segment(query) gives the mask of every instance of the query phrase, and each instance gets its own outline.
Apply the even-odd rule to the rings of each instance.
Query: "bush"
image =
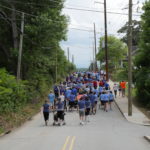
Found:
[[[27,91],[26,87],[23,81],[21,81],[17,82],[15,77],[13,75],[9,75],[5,69],[0,69],[0,112],[14,112],[21,108],[27,101],[28,98]]]

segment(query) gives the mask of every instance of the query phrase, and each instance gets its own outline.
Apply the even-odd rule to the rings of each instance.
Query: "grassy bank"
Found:
[[[43,100],[40,100],[40,102],[36,104],[28,104],[23,108],[20,110],[16,112],[7,113],[7,114],[5,113],[0,115],[0,134],[7,132],[8,132],[8,131],[20,126],[28,120],[30,120],[32,117],[33,116],[39,112],[41,107],[43,103]]]

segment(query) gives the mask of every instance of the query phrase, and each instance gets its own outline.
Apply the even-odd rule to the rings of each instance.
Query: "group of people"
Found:
[[[112,109],[112,104],[114,100],[115,97],[113,93],[110,89],[110,85],[108,83],[105,79],[105,75],[104,72],[100,71],[101,72],[76,72],[66,77],[66,80],[57,85],[54,86],[53,89],[48,96],[48,100],[46,100],[44,105],[43,106],[43,112],[46,126],[48,124],[49,114],[49,112],[53,112],[54,116],[54,121],[53,125],[65,125],[65,113],[69,111],[70,112],[77,110],[79,113],[80,124],[82,125],[86,122],[89,122],[89,115],[96,114],[98,105],[99,103],[99,108],[103,108],[105,112],[107,112]],[[114,93],[115,91],[116,90],[114,86]],[[115,95],[117,94],[116,92]]]

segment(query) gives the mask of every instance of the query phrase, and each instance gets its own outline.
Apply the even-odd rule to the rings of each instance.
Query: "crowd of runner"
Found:
[[[80,124],[82,125],[86,122],[89,122],[89,115],[95,115],[97,111],[97,108],[102,109],[106,112],[111,111],[112,109],[112,104],[117,94],[117,91],[120,91],[120,87],[116,84],[114,84],[113,91],[110,90],[110,86],[108,82],[105,79],[105,74],[102,70],[101,72],[77,72],[67,76],[65,81],[60,83],[59,85],[55,85],[53,89],[48,96],[48,100],[45,101],[45,104],[43,104],[43,112],[46,126],[48,124],[49,114],[51,112],[53,112],[54,117],[54,121],[53,125],[65,125],[65,119],[64,117],[66,112],[71,112],[75,110],[77,110],[79,113]]]

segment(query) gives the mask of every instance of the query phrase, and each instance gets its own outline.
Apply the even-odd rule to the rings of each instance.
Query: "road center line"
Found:
[[[73,148],[73,147],[75,140],[75,135],[72,139],[69,149],[70,150],[74,149]]]
[[[70,138],[70,137],[69,135],[66,139],[64,144],[62,150],[66,150],[66,148]]]

